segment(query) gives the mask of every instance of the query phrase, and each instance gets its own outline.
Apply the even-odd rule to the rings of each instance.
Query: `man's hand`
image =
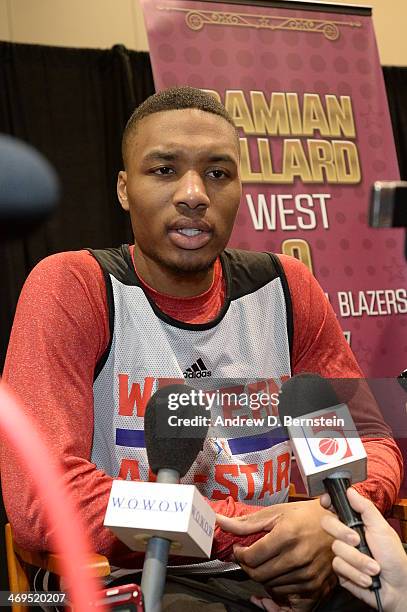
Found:
[[[263,583],[277,603],[289,603],[293,610],[311,610],[316,602],[324,598],[336,583],[331,564],[333,556],[331,550],[332,539],[321,527],[322,516],[330,513],[320,507],[319,500],[305,501],[273,505],[250,515],[237,518],[230,518],[218,515],[217,519],[219,526],[224,530],[241,536],[263,531],[270,532],[249,547],[234,546],[235,559],[253,580]]]

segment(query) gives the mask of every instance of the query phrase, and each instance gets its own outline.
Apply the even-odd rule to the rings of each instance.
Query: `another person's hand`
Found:
[[[351,529],[339,521],[337,517],[332,514],[323,517],[321,523],[326,532],[336,539],[331,546],[335,556],[333,563],[333,567],[339,578],[340,584],[358,598],[377,609],[375,594],[369,590],[373,576],[380,572],[381,587],[380,592],[381,599],[385,612],[401,612],[407,610],[407,558],[402,545],[397,534],[390,526],[370,500],[363,497],[354,489],[350,488],[346,493],[352,508],[361,514],[365,528],[366,539],[374,559],[359,552],[355,547],[360,541],[359,536]],[[331,501],[328,494],[323,494],[321,498],[321,505],[325,508],[330,508]]]
[[[331,562],[333,556],[331,550],[332,539],[321,527],[321,519],[324,514],[331,514],[320,506],[319,500],[305,501],[273,505],[250,515],[234,518],[230,518],[218,515],[217,520],[220,527],[225,531],[243,536],[262,531],[270,532],[248,547],[234,546],[235,559],[250,578],[263,584],[275,602],[281,605],[290,604],[288,609],[305,612],[314,608],[316,602],[322,600],[338,582],[332,570]]]

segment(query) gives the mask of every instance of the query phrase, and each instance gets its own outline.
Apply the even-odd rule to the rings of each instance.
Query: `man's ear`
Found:
[[[117,185],[117,194],[119,201],[121,205],[124,210],[129,211],[129,206],[127,194],[127,175],[126,171],[122,170],[118,172]]]

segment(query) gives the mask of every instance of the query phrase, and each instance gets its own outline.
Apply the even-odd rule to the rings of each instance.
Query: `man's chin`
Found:
[[[174,273],[179,274],[199,274],[210,270],[213,266],[219,254],[217,254],[210,257],[196,256],[190,250],[186,256],[163,262],[168,269]]]

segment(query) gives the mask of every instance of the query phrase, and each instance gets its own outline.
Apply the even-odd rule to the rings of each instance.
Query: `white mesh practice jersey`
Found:
[[[91,251],[103,270],[107,288],[111,341],[95,372],[94,391],[94,426],[92,461],[101,469],[113,477],[149,480],[149,471],[144,439],[144,413],[147,402],[156,389],[170,382],[205,383],[206,388],[219,389],[219,379],[228,388],[227,380],[236,390],[236,381],[256,381],[256,387],[272,394],[290,374],[290,347],[292,340],[292,311],[289,291],[282,267],[277,257],[272,254],[226,249],[220,257],[226,285],[225,303],[215,320],[204,324],[189,324],[178,321],[161,312],[145,293],[135,272],[128,245],[116,249]],[[181,482],[196,485],[205,497],[216,500],[232,497],[248,504],[267,505],[286,501],[290,476],[290,447],[284,432],[277,427],[271,432],[254,428],[242,435],[223,437],[209,437],[193,465]],[[264,407],[252,414],[250,405],[247,409],[249,417],[271,414],[272,406]],[[241,406],[236,413],[229,404],[227,415],[242,414]]]

